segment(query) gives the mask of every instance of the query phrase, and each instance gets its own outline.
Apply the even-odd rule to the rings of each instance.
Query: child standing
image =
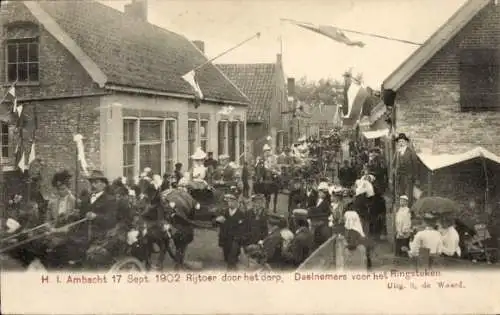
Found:
[[[411,230],[411,215],[410,210],[408,206],[408,200],[409,198],[405,195],[401,195],[399,202],[400,206],[396,214],[395,222],[396,224],[396,236],[395,245],[396,243],[395,256],[405,257],[408,255],[401,249],[404,247],[409,247]]]

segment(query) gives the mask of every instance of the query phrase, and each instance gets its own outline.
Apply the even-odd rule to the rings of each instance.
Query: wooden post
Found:
[[[344,251],[344,240],[345,240],[343,236],[339,234],[336,239],[335,242],[335,258],[336,270],[339,271],[343,271],[344,269],[345,264]]]

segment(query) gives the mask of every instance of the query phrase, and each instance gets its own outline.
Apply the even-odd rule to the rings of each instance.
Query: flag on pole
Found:
[[[316,25],[309,23],[300,22],[291,20],[288,20],[292,23],[298,26],[309,30],[314,32],[325,36],[333,40],[346,45],[356,47],[364,47],[366,43],[359,41],[354,41],[347,37],[344,32],[340,29],[336,27],[327,25]]]
[[[201,100],[202,98],[203,100],[203,94],[199,85],[197,81],[196,82],[196,78],[195,70],[190,71],[181,77],[191,86],[194,91],[196,104],[199,105]]]
[[[345,100],[343,108],[343,121],[344,125],[355,125],[361,118],[365,104],[370,95],[368,91],[365,87],[359,84],[352,82],[350,84],[346,84],[344,96],[345,96]]]

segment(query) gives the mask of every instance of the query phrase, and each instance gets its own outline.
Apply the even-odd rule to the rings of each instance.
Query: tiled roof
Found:
[[[192,95],[193,91],[189,84],[182,79],[182,75],[205,62],[207,58],[198,50],[194,44],[185,37],[141,20],[133,19],[121,12],[93,0],[83,1],[42,1],[38,3],[96,64],[107,77],[107,83],[127,87],[148,89],[163,92]],[[248,98],[211,63],[196,71],[196,78],[206,99],[218,101],[230,101],[240,103],[249,103]]]
[[[261,122],[265,121],[266,113],[270,111],[271,104],[276,84],[275,78],[276,78],[277,65],[273,63],[263,63],[259,64],[216,64],[226,75],[230,80],[234,82],[251,101],[247,114],[247,120],[250,122]]]

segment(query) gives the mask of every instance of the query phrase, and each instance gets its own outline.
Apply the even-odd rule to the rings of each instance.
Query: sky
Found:
[[[304,76],[312,80],[327,78],[341,79],[344,72],[352,67],[354,73],[363,73],[365,84],[378,89],[385,78],[401,64],[419,46],[348,33],[345,34],[353,40],[361,40],[366,44],[364,48],[346,46],[323,36],[279,20],[285,18],[317,24],[330,25],[346,29],[372,33],[422,43],[448,19],[466,0],[259,0],[148,0],[148,16],[149,22],[183,35],[192,40],[201,40],[205,42],[205,52],[208,57],[213,57],[260,32],[262,37],[253,40],[217,59],[216,63],[258,63],[275,62],[277,53],[282,53],[285,76],[299,78]],[[112,1],[102,0],[101,2],[123,12],[123,6],[130,1],[116,0]]]

